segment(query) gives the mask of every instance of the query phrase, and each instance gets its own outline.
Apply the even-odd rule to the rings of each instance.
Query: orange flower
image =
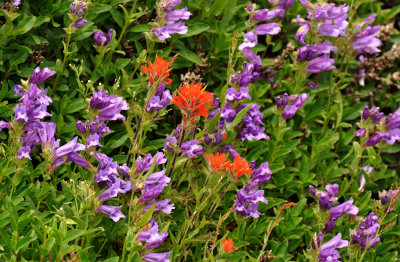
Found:
[[[196,116],[200,116],[207,117],[208,112],[206,108],[206,104],[212,105],[213,94],[206,91],[202,87],[201,83],[196,84],[190,84],[182,85],[179,90],[177,95],[173,97],[172,103],[178,106],[182,110],[184,123],[187,119],[187,118],[191,119]]]
[[[235,249],[233,240],[231,239],[233,238],[228,238],[230,239],[223,239],[225,240],[221,241],[221,245],[223,249],[224,249],[226,253],[227,252],[231,251]]]
[[[230,161],[227,158],[226,154],[224,153],[219,153],[219,152],[215,154],[217,155],[209,154],[205,154],[203,155],[210,167],[215,173],[226,168],[230,165]]]
[[[169,62],[165,61],[163,58],[159,57],[156,55],[155,61],[153,65],[149,60],[148,63],[148,67],[144,66],[141,67],[141,71],[145,74],[149,76],[149,80],[150,84],[153,84],[153,82],[159,80],[160,85],[162,83],[168,85],[172,84],[172,79],[168,78],[170,74],[169,72],[173,69],[170,67],[175,59],[175,57]]]
[[[230,171],[234,173],[237,178],[238,176],[238,178],[244,174],[248,174],[253,172],[253,171],[250,167],[250,166],[244,158],[242,158],[238,155],[236,155],[234,159],[234,162],[227,167],[231,170]]]

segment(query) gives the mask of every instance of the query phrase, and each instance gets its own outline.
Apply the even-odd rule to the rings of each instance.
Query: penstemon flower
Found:
[[[192,14],[189,12],[187,7],[181,9],[171,10],[181,3],[181,0],[161,0],[157,4],[157,11],[158,15],[157,20],[158,22],[155,28],[152,29],[153,34],[157,37],[162,41],[164,41],[168,38],[170,38],[172,34],[187,34],[188,28],[182,20],[188,20]]]
[[[102,31],[96,30],[94,33],[94,37],[93,37],[95,41],[97,46],[99,47],[106,46],[110,43],[113,37],[114,33],[114,29],[109,29],[104,37],[104,33]]]
[[[323,234],[320,232],[315,242],[314,241],[313,239],[312,243],[312,247],[313,249],[317,249],[319,251],[318,256],[319,261],[326,262],[334,262],[341,258],[340,254],[336,249],[340,248],[347,247],[349,243],[347,240],[342,240],[341,238],[341,234],[339,233],[334,237],[330,240],[321,246],[323,239]]]
[[[360,222],[359,226],[356,232],[352,234],[352,243],[357,244],[359,244],[362,250],[369,249],[373,248],[380,240],[380,238],[377,234],[379,227],[378,220],[379,220],[378,216],[375,216],[373,212],[370,212],[366,218]]]

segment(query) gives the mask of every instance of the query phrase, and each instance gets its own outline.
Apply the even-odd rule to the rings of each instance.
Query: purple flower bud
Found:
[[[82,17],[84,16],[84,10],[83,9],[79,9],[76,13],[77,17],[81,18]]]
[[[174,151],[174,148],[177,144],[177,140],[176,137],[170,137],[168,136],[165,140],[164,145],[164,149],[168,151]],[[173,148],[171,145],[170,147],[171,143],[175,144]]]
[[[24,90],[22,86],[17,84],[16,85],[15,84],[13,88],[14,90],[14,96],[17,96],[22,93],[23,89]]]
[[[363,110],[362,117],[363,120],[366,121],[368,119],[370,111],[370,109],[368,105],[366,105]]]
[[[360,129],[356,132],[352,133],[358,137],[362,137],[365,136],[366,132],[367,131],[363,128]]]
[[[294,101],[292,105],[286,105],[283,113],[282,114],[282,118],[287,119],[292,118],[295,114],[303,105],[306,100],[309,96],[308,94],[304,93],[300,95],[300,97],[295,101]]]
[[[322,232],[319,232],[318,236],[315,239],[315,234],[314,237],[312,240],[312,247],[314,250],[319,248],[323,240],[323,236]]]
[[[207,132],[206,134],[205,132],[204,139],[206,145],[210,145],[212,141],[212,139]]]
[[[300,4],[307,9],[312,10],[314,10],[314,5],[309,2],[310,1],[304,0],[299,0]]]
[[[77,10],[77,5],[75,1],[74,0],[71,4],[69,9],[71,14],[75,14],[75,13]]]
[[[325,232],[323,233],[328,233],[332,231],[335,228],[336,224],[336,218],[329,218],[331,219],[327,222],[323,231]]]
[[[77,120],[76,125],[76,127],[81,134],[85,134],[86,133],[86,129],[84,124],[79,120]]]
[[[309,186],[309,191],[311,195],[316,196],[316,188],[314,186],[310,185]]]
[[[356,233],[352,235],[352,239],[354,244],[359,244],[362,250],[369,249],[373,248],[380,240],[379,236],[376,236],[377,232],[379,228],[378,220],[379,220],[378,216],[375,216],[373,212],[370,212],[368,216],[363,220],[360,223],[358,229]]]
[[[5,128],[10,129],[12,129],[11,125],[7,122],[3,121],[0,121],[0,131]]]
[[[71,24],[71,27],[74,28],[79,29],[84,27],[87,21],[86,19],[82,18],[81,18],[77,20]]]

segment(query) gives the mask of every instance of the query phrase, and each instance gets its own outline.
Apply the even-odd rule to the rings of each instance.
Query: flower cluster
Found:
[[[339,188],[338,183],[333,185],[326,185],[325,189],[328,192],[318,191],[312,186],[310,186],[310,193],[315,196],[319,196],[319,206],[320,210],[329,211],[329,220],[325,226],[324,232],[331,232],[336,225],[336,219],[346,214],[357,215],[359,208],[353,205],[353,198],[351,198],[347,201],[341,204],[334,206],[337,201],[337,196]]]
[[[395,112],[385,116],[383,112],[379,112],[379,107],[374,107],[371,109],[366,105],[362,113],[362,121],[357,125],[361,128],[356,132],[354,133],[356,136],[363,137],[369,134],[369,130],[373,130],[378,129],[378,132],[367,140],[366,145],[369,146],[373,146],[379,143],[384,141],[389,144],[393,144],[397,141],[400,141],[400,108],[395,111]]]
[[[330,3],[322,5],[316,4],[315,6],[306,0],[301,0],[300,3],[308,10],[308,21],[298,16],[294,22],[298,23],[300,26],[295,36],[302,46],[299,50],[298,57],[297,59],[299,62],[308,61],[307,71],[311,74],[314,73],[318,73],[337,68],[333,65],[335,60],[329,57],[330,52],[334,52],[338,49],[327,40],[321,43],[310,45],[306,43],[305,38],[308,32],[312,29],[311,26],[310,20],[314,20],[317,21],[315,32],[316,30],[320,36],[328,36],[333,37],[346,36],[346,29],[348,25],[347,18],[347,13],[349,9],[349,6],[345,5],[336,6],[334,3]]]
[[[359,31],[354,35],[354,39],[351,47],[356,51],[357,54],[374,54],[381,51],[377,48],[383,44],[377,37],[378,32],[381,26],[372,26],[368,23],[372,23],[375,21],[377,14],[373,14],[368,17],[355,28]],[[364,29],[361,28],[366,24],[368,24]]]
[[[185,24],[185,22],[179,20],[188,20],[191,15],[187,7],[180,9],[172,10],[181,3],[181,0],[161,0],[157,6],[158,18],[159,22],[156,28],[152,30],[153,34],[163,41],[171,37],[172,34],[186,34],[189,28]]]
[[[352,234],[352,243],[357,244],[359,244],[362,250],[369,249],[373,248],[380,240],[380,238],[377,234],[379,227],[378,220],[379,220],[378,216],[375,216],[373,212],[370,212],[368,216],[363,220],[360,223],[358,229],[355,233]]]
[[[99,47],[107,46],[111,41],[113,37],[114,33],[114,29],[109,29],[106,34],[106,35],[101,31],[100,30],[96,30],[94,33],[94,37],[93,37],[96,44]]]
[[[251,216],[257,218],[262,214],[258,210],[258,202],[261,202],[267,205],[268,201],[264,197],[264,190],[257,190],[257,186],[266,183],[271,177],[272,172],[269,168],[268,162],[263,163],[256,170],[254,161],[249,166],[246,161],[247,160],[242,159],[237,155],[234,160],[233,164],[228,168],[234,173],[236,177],[240,177],[242,174],[246,174],[251,173],[251,180],[246,184],[245,188],[238,191],[234,211],[235,211],[247,218]]]
[[[77,29],[82,28],[84,27],[87,21],[83,16],[85,15],[85,11],[87,11],[88,7],[86,2],[82,1],[78,1],[74,0],[71,4],[69,10],[69,15],[72,21],[70,27],[73,28]]]
[[[97,118],[98,116],[98,121],[121,120],[125,120],[125,116],[121,115],[121,110],[128,110],[129,108],[128,104],[124,101],[122,97],[110,95],[108,95],[108,91],[104,91],[101,89],[94,93],[92,98],[90,104],[89,110],[96,110],[98,113]]]

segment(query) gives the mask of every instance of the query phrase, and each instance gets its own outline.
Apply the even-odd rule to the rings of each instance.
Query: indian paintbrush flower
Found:
[[[233,238],[227,238],[229,239],[225,239],[221,241],[221,246],[224,250],[225,252],[229,252],[235,249],[234,243],[232,239]]]

